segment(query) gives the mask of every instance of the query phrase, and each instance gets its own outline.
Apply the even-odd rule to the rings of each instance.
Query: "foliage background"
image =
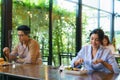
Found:
[[[18,25],[25,24],[30,26],[31,30],[31,37],[37,40],[40,44],[41,52],[43,56],[48,56],[49,52],[48,45],[49,47],[49,42],[48,44],[49,38],[48,39],[49,33],[48,35],[49,27],[49,20],[48,16],[49,12],[49,0],[36,0],[38,1],[30,0],[22,0],[18,1],[14,0],[13,3],[13,19],[12,17],[13,23],[13,32],[12,30],[14,37],[13,35],[14,42],[12,43],[13,47],[18,41],[18,39],[16,35],[16,29]],[[53,39],[53,57],[54,55],[53,59],[54,65],[58,66],[59,64],[59,59],[58,61],[59,56],[57,56],[63,52],[70,53],[73,55],[75,55],[75,31],[76,27],[75,23],[76,17],[76,11],[72,12],[70,12],[64,9],[59,7],[58,5],[54,4],[53,5],[53,12],[52,16],[53,32],[52,31]],[[86,18],[87,18],[84,13],[83,21],[83,25],[86,25]],[[85,33],[85,27],[83,27],[83,33]],[[70,63],[66,63],[64,64],[68,64]],[[84,38],[86,38],[85,35]]]

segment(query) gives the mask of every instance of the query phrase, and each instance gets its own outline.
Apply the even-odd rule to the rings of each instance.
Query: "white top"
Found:
[[[110,50],[111,49],[105,48],[102,46],[100,46],[97,52],[97,53],[93,59],[92,58],[91,52],[92,50],[92,46],[90,45],[88,45],[83,47],[82,48],[78,53],[76,57],[72,60],[71,65],[73,68],[74,66],[74,62],[80,58],[82,58],[84,60],[83,64],[88,71],[92,71],[90,70],[95,71],[99,71],[110,72],[104,65],[100,63],[98,64],[93,64],[92,62],[97,59],[100,58],[104,61],[110,64],[111,66],[112,64],[112,67],[115,73],[119,73],[119,68],[114,56],[113,55]],[[81,65],[77,66],[78,67]]]
[[[112,51],[112,54],[115,54],[116,53],[115,50],[114,46],[111,44],[110,44],[107,46],[105,47],[108,48]]]

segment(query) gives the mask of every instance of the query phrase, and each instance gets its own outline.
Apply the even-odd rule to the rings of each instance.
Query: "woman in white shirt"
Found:
[[[119,68],[115,59],[115,58],[112,53],[110,49],[106,48],[104,48],[101,44],[104,37],[104,33],[103,30],[99,29],[94,29],[90,34],[90,44],[83,47],[81,49],[78,53],[76,57],[72,60],[71,65],[73,67],[80,67],[82,64],[86,70],[91,71],[101,71],[111,73],[119,73]]]

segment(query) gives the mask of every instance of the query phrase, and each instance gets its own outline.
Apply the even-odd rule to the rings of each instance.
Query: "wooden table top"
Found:
[[[17,64],[13,65],[5,66],[0,67],[0,74],[11,76],[19,77],[23,78],[27,78],[39,80],[116,80],[114,79],[119,80],[120,78],[119,79],[120,75],[118,74],[111,74],[100,72],[95,72],[88,74],[81,75],[67,74],[63,72],[59,72],[58,69],[58,68],[50,66],[45,65],[41,65],[25,64]]]

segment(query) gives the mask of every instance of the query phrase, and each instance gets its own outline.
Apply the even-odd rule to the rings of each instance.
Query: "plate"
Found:
[[[80,68],[75,68],[68,66],[62,66],[64,65],[60,66],[58,70],[60,71],[58,72],[63,72],[67,74],[73,74],[78,75],[87,74],[89,72],[87,70],[83,68],[79,69]]]
[[[64,70],[64,73],[68,74],[72,74],[79,75],[87,74],[89,72],[86,70],[81,70],[77,71],[71,70]]]

